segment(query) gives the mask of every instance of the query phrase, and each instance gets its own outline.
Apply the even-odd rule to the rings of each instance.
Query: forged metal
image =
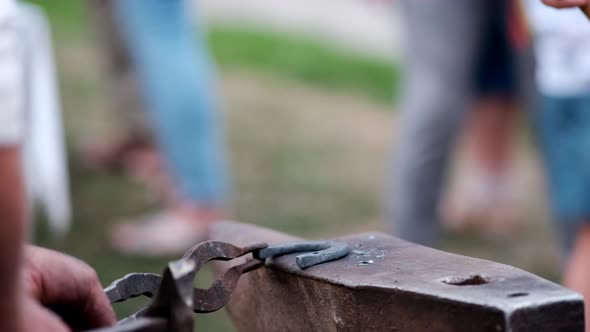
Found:
[[[105,288],[105,292],[112,303],[124,301],[131,298],[143,295],[152,298],[159,286],[161,279],[159,275],[148,273],[131,273],[115,281]]]
[[[192,273],[195,268],[195,264],[192,260],[182,259],[168,263],[158,287],[155,291],[154,300],[145,308],[143,308],[135,314],[123,320],[116,326],[107,328],[92,330],[92,332],[166,332],[170,331],[181,332],[193,332],[193,303],[192,299],[193,285]],[[127,286],[127,282],[119,280],[112,285],[116,289],[118,284],[121,287],[118,292],[121,298],[129,297],[123,292],[131,290]],[[131,280],[137,281],[141,274],[134,274],[126,276]],[[146,279],[153,279],[153,275],[146,275]],[[142,294],[151,294],[151,291]]]
[[[214,241],[206,241],[195,246],[186,252],[182,259],[169,263],[162,277],[148,273],[132,273],[115,281],[104,290],[112,303],[119,302],[138,296],[154,297],[152,303],[132,315],[121,320],[116,327],[98,330],[104,332],[161,331],[191,331],[193,323],[192,313],[205,313],[219,310],[228,302],[242,274],[263,266],[267,258],[294,252],[314,251],[310,253],[298,256],[296,262],[299,267],[303,268],[339,258],[348,254],[349,250],[347,244],[340,242],[325,241],[321,242],[303,242],[274,247],[264,252],[268,245],[260,242],[239,247],[224,242]],[[193,288],[192,284],[197,272],[210,260],[227,261],[236,259],[251,252],[255,258],[243,260],[224,271],[213,283],[209,289]]]
[[[210,288],[206,289],[194,289],[194,312],[203,313],[217,311],[227,303],[241,275],[255,268],[262,266],[262,262],[255,260],[248,260],[225,271],[216,279]],[[195,262],[195,268],[192,274],[191,281],[206,262],[213,260],[228,261],[267,247],[266,243],[257,242],[253,244],[249,244],[242,247],[238,247],[228,243],[216,241],[207,241],[197,245],[192,248],[184,255],[183,259],[191,260]]]
[[[234,266],[224,272],[223,276],[216,279],[210,288],[204,289],[195,288],[193,297],[194,301],[193,311],[196,313],[208,313],[216,311],[222,308],[229,300],[242,274],[262,266],[262,262],[254,260],[249,260],[241,264]]]
[[[161,283],[151,304],[148,306],[143,315],[145,317],[160,317],[167,318],[166,331],[185,332],[193,332],[193,287],[194,277],[197,265],[193,260],[181,259],[169,263],[163,274]]]
[[[337,241],[298,241],[300,242],[295,242],[271,246],[258,250],[253,253],[254,258],[262,260],[269,258],[276,257],[288,254],[295,253],[306,252],[311,251],[308,253],[300,254],[296,256],[296,264],[300,269],[304,269],[308,267],[341,258],[349,254],[350,250],[346,243]]]
[[[250,259],[232,267],[223,272],[208,289],[193,288],[194,278],[203,265],[211,260],[228,261],[266,247],[267,243],[257,243],[239,247],[227,243],[214,241],[208,241],[199,244],[189,250],[182,259],[168,263],[162,277],[148,273],[131,273],[122,278],[115,281],[104,290],[112,303],[124,301],[130,298],[140,296],[154,297],[151,304],[119,322],[118,326],[92,331],[109,332],[154,332],[167,331],[188,332],[193,330],[193,312],[210,312],[218,310],[227,303],[241,275],[263,265],[263,261]]]
[[[269,260],[265,268],[243,275],[227,307],[238,330],[243,332],[254,331],[407,331],[515,332],[584,331],[583,299],[574,292],[527,272],[502,264],[443,252],[411,243],[381,233],[369,233],[349,236],[338,239],[354,249],[349,255],[341,259],[301,270],[295,262],[293,253]],[[255,226],[232,222],[222,222],[212,229],[212,238],[230,241],[238,245],[260,240],[272,243],[295,242],[299,239],[277,232]],[[219,272],[225,267],[214,265]]]
[[[121,323],[114,327],[105,328],[92,330],[86,332],[160,332],[167,331],[167,319],[163,318],[145,317],[139,318]]]

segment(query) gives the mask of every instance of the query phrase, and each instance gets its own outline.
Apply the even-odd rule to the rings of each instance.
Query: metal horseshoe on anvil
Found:
[[[309,242],[267,229],[235,222],[222,222],[213,227],[212,238],[227,242],[211,241],[194,246],[182,259],[169,263],[161,277],[153,274],[131,274],[111,284],[105,291],[113,302],[140,295],[155,296],[150,305],[124,320],[116,327],[99,330],[103,332],[140,331],[193,331],[193,312],[207,313],[226,306],[238,331],[442,331],[500,331],[513,332],[536,331],[584,331],[583,302],[579,295],[558,285],[516,268],[488,261],[451,254],[417,245],[380,233],[357,234],[331,241]],[[193,279],[197,271],[209,260],[216,261],[230,261],[230,265],[214,264],[219,277],[208,290],[193,289]]]

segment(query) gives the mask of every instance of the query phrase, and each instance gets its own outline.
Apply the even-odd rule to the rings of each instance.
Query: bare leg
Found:
[[[584,296],[585,302],[585,316],[587,320],[590,315],[590,306],[588,302],[590,298],[590,224],[587,223],[580,227],[577,233],[576,239],[572,253],[568,260],[565,271],[564,278],[564,285],[567,287],[579,292]],[[587,321],[585,332],[590,332],[590,325]]]
[[[90,168],[102,170],[109,170],[121,168],[135,175],[136,168],[128,168],[128,166],[137,166],[128,164],[128,155],[139,154],[146,151],[155,153],[155,147],[152,141],[151,129],[148,122],[135,72],[130,54],[116,19],[113,0],[88,0],[89,8],[96,32],[102,45],[101,49],[104,53],[105,67],[108,73],[108,84],[114,98],[114,108],[117,113],[113,115],[117,120],[112,131],[103,137],[95,138],[82,148],[82,161]],[[141,167],[139,171],[155,166],[150,162],[147,167]]]
[[[513,209],[514,196],[511,181],[511,164],[518,117],[515,104],[512,99],[499,96],[484,97],[475,103],[474,109],[467,124],[464,138],[461,174],[446,207],[445,216],[448,226],[459,229],[473,226],[477,229],[502,233],[511,229],[516,216]]]
[[[468,146],[469,152],[472,157],[473,165],[486,173],[491,175],[504,174],[510,166],[517,116],[514,103],[511,99],[500,97],[488,97],[482,99],[476,103],[474,115],[467,130],[469,130],[468,137],[469,141]]]

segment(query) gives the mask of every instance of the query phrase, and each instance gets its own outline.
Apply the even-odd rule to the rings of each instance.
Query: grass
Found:
[[[87,34],[89,28],[86,24],[88,11],[84,6],[86,1],[70,0],[46,1],[48,0],[24,0],[27,2],[32,3],[43,8],[44,12],[48,15],[51,22],[51,27],[56,36],[60,39],[77,39]]]
[[[393,63],[379,58],[374,58],[343,52],[328,46],[320,41],[266,31],[248,30],[237,27],[231,27],[213,26],[209,33],[209,39],[215,58],[222,67],[247,67],[268,72],[292,79],[296,79],[315,86],[362,94],[375,100],[389,104],[393,101],[398,79],[398,72]]]

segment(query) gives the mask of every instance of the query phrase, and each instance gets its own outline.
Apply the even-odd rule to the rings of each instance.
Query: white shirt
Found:
[[[0,0],[0,146],[18,144],[21,140],[23,135],[24,119],[24,78],[23,59],[21,55],[23,50],[19,48],[17,32],[15,26],[15,18],[16,4],[14,0]]]
[[[555,9],[542,4],[540,0],[527,0],[527,12],[533,32],[535,45],[535,53],[537,61],[536,81],[539,89],[543,94],[558,96],[570,96],[584,94],[590,94],[590,22],[578,8],[562,9]]]

